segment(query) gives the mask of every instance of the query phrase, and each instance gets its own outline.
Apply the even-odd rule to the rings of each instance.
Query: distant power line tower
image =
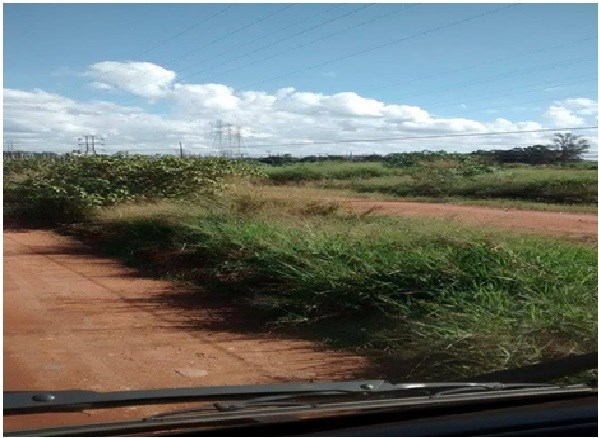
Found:
[[[12,140],[4,140],[4,149],[9,152],[13,152],[15,149],[16,143]]]
[[[98,154],[96,153],[96,146],[100,147],[104,145],[104,140],[102,137],[98,137],[94,135],[85,135],[85,136],[78,138],[78,145],[80,150],[82,150],[84,155],[89,155],[90,153],[94,155]]]
[[[234,139],[234,143],[235,153],[238,158],[243,158],[244,154],[244,150],[243,139],[240,127],[237,127],[236,130]]]
[[[212,148],[217,150],[217,154],[221,157],[232,158],[239,158],[243,156],[242,146],[243,142],[241,128],[235,126],[231,123],[224,123],[221,119],[217,119],[215,123],[212,126]]]

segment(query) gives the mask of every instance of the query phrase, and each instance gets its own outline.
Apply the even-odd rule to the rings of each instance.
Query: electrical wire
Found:
[[[171,41],[187,33],[203,24],[216,17],[222,14],[233,7],[233,5],[227,5],[212,15],[200,21],[169,37],[159,43],[153,47],[142,52],[134,58],[138,58],[157,48],[162,46]]]
[[[426,104],[427,108],[440,108],[473,102],[480,102],[481,99],[490,98],[498,96],[502,97],[517,94],[527,94],[542,91],[547,88],[564,86],[576,84],[597,83],[597,73],[584,75],[570,78],[570,80],[566,82],[562,82],[546,84],[542,84],[542,88],[532,89],[530,85],[528,85],[496,91],[489,94],[476,94],[476,99],[468,101],[462,98],[458,99],[447,99]],[[580,82],[580,79],[592,78],[595,80],[589,81]],[[540,85],[537,81],[534,85]],[[520,90],[529,90],[523,92]]]
[[[266,34],[264,34],[252,40],[245,42],[238,46],[232,49],[223,51],[215,55],[204,60],[203,62],[208,62],[220,58],[221,56],[229,54],[232,50],[236,50],[250,45],[265,38],[269,37],[283,31],[296,26],[301,23],[311,20],[319,16],[327,13],[333,10],[342,6],[341,4],[337,4],[317,14],[307,18],[303,18],[292,23],[288,25],[284,26]]]
[[[405,10],[416,5],[408,5],[397,9],[389,13],[384,14],[362,22],[356,25],[353,25],[327,35],[310,41],[267,57],[252,63],[250,65],[263,61],[266,59],[271,59],[284,53],[304,47],[340,34],[349,30],[353,30],[360,27],[374,22]],[[197,72],[182,79],[187,79],[198,75],[199,74],[209,71],[236,60],[241,59],[261,51],[279,44],[295,37],[314,29],[311,28],[265,46],[240,56],[232,58],[203,70]],[[236,71],[246,66],[241,66],[226,72]],[[359,12],[359,10],[357,10],[345,15],[346,16]],[[359,9],[363,10],[364,8]]]
[[[381,86],[367,88],[371,91],[376,91],[389,88],[401,84],[407,84],[421,81],[427,79],[443,76],[449,74],[467,70],[493,64],[512,60],[530,56],[536,54],[541,53],[558,48],[565,47],[587,41],[597,41],[597,37],[596,35],[560,44],[542,48],[512,56],[490,60],[481,63],[473,64],[455,69],[441,71],[428,75],[422,76],[412,79],[397,81]]]
[[[357,56],[386,47],[400,43],[449,28],[474,20],[497,13],[516,6],[519,4],[509,4],[489,11],[464,18],[444,25],[438,26],[397,39],[393,40],[364,49],[339,57],[308,66],[260,81],[246,85],[248,87],[259,85],[307,71]]]
[[[144,55],[169,42],[185,34],[201,25],[218,16],[222,14],[234,6],[232,5],[228,5],[215,13],[204,19],[167,38],[135,55],[131,58],[139,58]],[[76,87],[78,89],[87,84],[83,83]]]
[[[166,62],[168,64],[177,61],[186,57],[203,49],[213,45],[233,35],[249,28],[274,16],[277,15],[290,8],[296,6],[296,4],[290,4],[278,9],[272,13],[255,20],[248,24],[238,28],[223,35],[202,46],[194,48],[194,49],[172,59]]]
[[[588,61],[596,61],[597,57],[579,57],[556,63],[542,65],[522,70],[518,70],[501,73],[501,74],[455,84],[449,86],[432,89],[427,89],[426,91],[414,92],[401,95],[396,98],[401,98],[425,95],[442,91],[449,91],[474,85],[481,83],[487,83],[499,79],[504,79],[541,71],[544,71]]]
[[[374,5],[366,5],[361,7],[343,14],[343,15],[330,19],[294,34],[252,51],[251,52],[228,59],[218,64],[182,77],[178,79],[182,81],[196,76],[200,74],[214,69],[220,66],[225,65],[236,60],[241,59],[263,50],[274,46],[308,32],[326,25],[333,22],[357,13]],[[305,46],[317,41],[316,39],[314,41],[297,46],[292,49],[295,49]],[[198,64],[194,64],[183,69],[179,69],[178,74],[190,68]],[[370,20],[353,27],[358,27],[360,26],[376,20]],[[248,64],[253,65],[262,61],[265,59],[261,59]],[[154,81],[140,85],[143,86],[154,84]],[[240,69],[239,67],[226,71],[228,72]],[[266,59],[271,59],[279,54],[267,57]],[[335,35],[342,32],[337,32],[329,36]],[[285,53],[289,51],[289,49],[285,49]],[[376,19],[385,18],[383,16]],[[351,27],[346,29],[348,31]],[[319,39],[325,39],[327,37]]]
[[[296,5],[297,4],[290,4],[278,9],[274,12],[255,20],[248,24],[238,28],[220,37],[215,39],[204,45],[198,48],[194,48],[194,49],[174,58],[166,62],[166,64],[177,61],[186,57],[193,53],[203,49],[211,46],[235,34],[255,25]],[[97,93],[93,95],[88,99],[93,99],[99,96],[101,94]],[[146,84],[142,84],[142,86],[149,85],[156,81],[151,81]],[[109,90],[106,89],[100,93],[103,93]]]
[[[484,137],[493,136],[522,134],[552,132],[590,130],[595,129],[599,126],[587,126],[583,127],[562,127],[527,130],[499,131],[471,133],[453,134],[420,135],[410,136],[402,136],[358,139],[344,139],[316,141],[308,141],[300,143],[257,144],[248,144],[245,146],[249,148],[268,147],[310,146],[315,145],[327,145],[353,143],[373,143],[410,140],[425,139],[450,138]],[[169,150],[169,148],[146,148],[137,150],[142,151]],[[206,149],[204,148],[198,148],[188,147],[185,149]],[[178,149],[173,145],[173,150]]]

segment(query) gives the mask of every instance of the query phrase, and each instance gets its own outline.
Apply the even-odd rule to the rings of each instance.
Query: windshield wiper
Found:
[[[181,419],[194,416],[200,413],[245,411],[249,409],[257,410],[271,408],[283,408],[290,407],[295,409],[304,408],[308,409],[338,403],[338,405],[347,405],[354,401],[362,402],[366,399],[381,401],[396,401],[400,399],[417,397],[432,400],[450,396],[454,396],[495,391],[517,391],[526,390],[533,392],[554,391],[558,389],[576,391],[588,389],[587,385],[573,385],[565,387],[548,384],[514,384],[490,383],[433,383],[411,384],[390,384],[386,383],[380,387],[358,392],[343,392],[327,391],[311,393],[301,393],[273,396],[256,397],[238,402],[232,401],[217,402],[212,405],[189,409],[172,411],[153,415],[144,419],[146,421],[157,421],[176,418]]]
[[[245,400],[265,396],[332,395],[378,393],[435,389],[458,390],[462,391],[472,389],[477,390],[501,387],[506,388],[505,384],[487,382],[521,382],[525,381],[542,382],[584,370],[597,368],[597,352],[581,355],[574,355],[549,362],[475,377],[466,382],[427,383],[403,383],[395,384],[380,380],[364,380],[337,382],[300,383],[182,388],[112,392],[74,391],[50,391],[4,392],[4,415],[23,414],[42,412],[77,411],[92,408],[109,408],[147,404],[161,404],[197,401]],[[531,387],[530,383],[524,386]]]
[[[537,384],[468,383],[392,384],[385,382],[374,388],[361,388],[357,391],[347,390],[349,384],[351,389],[364,384],[359,382],[339,382],[341,390],[291,392],[284,394],[254,397],[237,402],[227,401],[210,404],[199,408],[167,412],[132,421],[92,424],[77,426],[7,432],[5,436],[96,436],[106,434],[122,435],[152,431],[167,431],[198,427],[210,431],[216,428],[225,428],[236,425],[253,425],[302,418],[302,414],[315,413],[320,417],[332,416],[337,417],[374,412],[397,412],[401,410],[425,409],[433,407],[474,403],[478,405],[500,399],[514,403],[525,400],[554,400],[558,398],[587,396],[596,393],[595,389],[582,385],[562,387],[557,385]],[[223,398],[213,394],[209,398],[213,400]],[[291,385],[271,385],[277,387]],[[331,390],[331,384],[325,384]]]
[[[478,383],[470,382],[458,383],[454,382],[436,383],[405,383],[395,384],[380,380],[284,384],[228,386],[109,392],[77,391],[33,392],[4,392],[4,414],[9,415],[48,412],[80,411],[86,409],[111,408],[147,404],[162,404],[186,402],[215,401],[226,400],[232,408],[231,402],[237,400],[287,400],[294,397],[321,397],[373,394],[391,394],[420,395],[429,396],[441,391],[497,390],[509,388],[535,388],[544,387],[557,388],[553,385],[539,384],[526,384]]]

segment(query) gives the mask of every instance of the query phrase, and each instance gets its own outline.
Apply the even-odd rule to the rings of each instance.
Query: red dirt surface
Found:
[[[349,379],[367,363],[364,358],[320,349],[311,342],[265,334],[254,328],[242,309],[233,309],[201,290],[192,290],[173,283],[144,278],[113,260],[99,257],[77,242],[49,231],[33,230],[4,230],[4,391],[84,389],[99,391],[285,382],[292,381]],[[106,411],[95,410],[82,413],[48,414],[3,417],[5,430],[26,429],[46,426],[130,419],[181,407],[172,405],[158,407],[148,406]]]
[[[194,290],[174,283],[143,278],[134,270],[126,268],[114,260],[99,257],[76,241],[49,231],[33,230],[4,230],[4,390],[53,390],[86,389],[98,391],[243,384],[314,380],[333,380],[353,378],[368,364],[365,358],[320,349],[314,343],[261,333],[244,309],[234,308],[201,290]],[[482,226],[520,232],[560,236],[589,241],[597,241],[597,215],[513,210],[445,204],[342,198],[355,213],[370,211],[374,214],[443,217]],[[38,415],[4,417],[5,430],[132,419],[182,407],[180,406],[145,406],[114,410],[91,410],[80,413]]]
[[[539,211],[531,211],[458,205],[434,203],[372,200],[359,198],[341,198],[342,202],[347,202],[352,210],[358,214],[372,209],[372,214],[384,215],[444,217],[467,223],[511,231],[568,237],[577,239],[590,240],[597,240],[597,215]]]

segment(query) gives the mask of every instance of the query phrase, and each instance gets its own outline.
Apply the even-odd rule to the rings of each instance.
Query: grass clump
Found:
[[[148,254],[162,254],[159,270],[163,275],[185,264],[182,277],[246,303],[263,313],[273,327],[305,333],[312,330],[323,340],[392,359],[396,363],[420,363],[418,369],[410,370],[412,377],[437,378],[465,376],[511,367],[573,352],[591,351],[596,348],[597,318],[597,253],[594,247],[530,237],[520,238],[454,225],[442,220],[355,216],[325,206],[305,206],[301,217],[294,214],[301,206],[275,201],[229,200],[207,206],[197,205],[175,217],[157,212],[151,216],[122,218],[105,216],[97,227],[105,237],[103,243],[123,256],[148,262]],[[170,264],[164,262],[164,254],[174,254]]]

